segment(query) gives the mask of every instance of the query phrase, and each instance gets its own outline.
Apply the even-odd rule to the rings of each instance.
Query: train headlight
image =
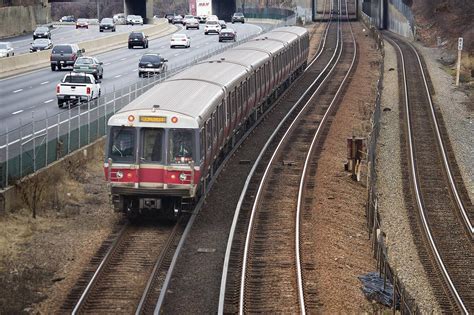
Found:
[[[186,175],[185,173],[181,173],[179,177],[181,181],[185,181],[187,176]]]
[[[121,171],[117,171],[116,176],[118,179],[122,179],[123,177],[123,172]]]
[[[171,118],[171,122],[173,123],[177,123],[178,122],[178,118],[174,116],[174,117]]]

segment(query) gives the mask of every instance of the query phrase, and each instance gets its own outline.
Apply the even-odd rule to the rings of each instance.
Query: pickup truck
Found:
[[[64,103],[77,103],[85,101],[87,102],[99,97],[101,93],[100,81],[96,80],[92,74],[80,73],[76,73],[72,72],[65,75],[61,82],[57,85],[56,90],[57,97],[59,109],[63,107]]]

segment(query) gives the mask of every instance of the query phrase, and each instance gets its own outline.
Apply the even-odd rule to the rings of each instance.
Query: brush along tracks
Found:
[[[337,27],[336,45],[329,56],[326,64],[317,63],[314,67],[322,67],[315,82],[319,82],[316,89],[313,85],[306,90],[272,136],[263,149],[248,178],[237,207],[233,226],[229,238],[222,279],[219,306],[219,313],[258,313],[265,312],[302,313],[315,310],[317,299],[315,288],[304,282],[305,272],[310,272],[315,268],[299,250],[309,250],[300,244],[300,223],[304,222],[305,200],[312,197],[304,194],[314,183],[318,156],[332,120],[337,110],[338,100],[353,66],[356,55],[356,47],[351,28],[349,23],[334,23]],[[345,15],[345,2],[340,12]]]
[[[415,242],[420,250],[420,256],[429,275],[436,295],[444,312],[465,313],[474,311],[474,256],[472,223],[474,218],[474,210],[463,183],[441,117],[432,103],[428,75],[424,68],[422,59],[412,45],[388,33],[384,34],[397,51],[397,57],[402,69],[399,79],[404,112],[405,136],[403,140],[407,152],[402,167],[410,176],[405,176],[405,186],[410,187],[408,193],[409,207],[416,210],[410,211]]]
[[[79,280],[62,308],[64,311],[68,310],[68,305],[74,306],[69,309],[73,314],[92,313],[124,313],[128,314],[136,312],[145,313],[152,313],[157,299],[157,291],[160,287],[174,251],[185,228],[187,219],[183,216],[176,224],[167,224],[151,222],[124,225],[122,229],[116,233],[116,239],[110,245],[106,253],[99,258],[95,257],[90,264],[96,265],[100,261],[93,275],[86,282],[84,278]],[[77,292],[82,292],[78,296]]]

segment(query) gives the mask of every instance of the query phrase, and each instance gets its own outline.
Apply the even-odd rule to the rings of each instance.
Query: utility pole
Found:
[[[100,24],[100,0],[96,0],[97,8],[97,18]]]
[[[458,57],[457,64],[456,81],[456,86],[459,86],[460,75],[461,61],[461,57],[463,46],[463,38],[461,37],[459,38],[458,39]]]

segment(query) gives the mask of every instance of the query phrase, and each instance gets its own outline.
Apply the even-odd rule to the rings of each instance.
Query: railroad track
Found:
[[[432,103],[429,78],[422,58],[412,45],[387,32],[384,37],[395,47],[402,70],[399,80],[404,107],[404,128],[407,154],[402,168],[410,175],[405,177],[405,186],[410,188],[412,226],[415,241],[420,251],[420,256],[428,273],[440,305],[445,313],[468,313],[474,311],[474,256],[472,223],[474,218],[474,210],[460,175],[441,116]]]
[[[107,252],[98,259],[93,259],[91,263],[97,266],[93,275],[86,281],[82,279],[78,281],[75,288],[71,291],[76,293],[69,296],[61,310],[72,312],[72,314],[96,313],[149,313],[151,301],[156,297],[156,291],[170,262],[170,258],[173,253],[186,225],[187,218],[183,216],[174,224],[167,224],[152,222],[129,224],[124,225],[121,230],[116,233],[114,241],[110,243]],[[80,296],[77,292],[81,292]]]
[[[313,186],[318,152],[321,147],[329,128],[331,120],[337,109],[337,101],[355,61],[356,47],[350,24],[337,22],[333,24],[337,36],[335,45],[325,51],[326,56],[318,61],[324,61],[326,66],[322,69],[318,69],[317,84],[310,86],[281,123],[260,154],[248,178],[237,207],[227,248],[222,279],[218,313],[258,313],[263,312],[304,313],[308,311],[316,311],[317,301],[316,290],[309,284],[304,284],[305,272],[315,269],[310,262],[305,262],[305,256],[300,254],[300,222],[306,198],[305,191]],[[338,2],[337,6],[346,17],[347,4]],[[323,66],[317,61],[315,68]]]

